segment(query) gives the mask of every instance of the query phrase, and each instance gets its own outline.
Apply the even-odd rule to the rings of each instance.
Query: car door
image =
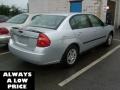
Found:
[[[96,36],[95,35],[95,31],[91,26],[91,24],[89,20],[87,15],[79,14],[81,15],[76,15],[71,18],[70,20],[70,24],[74,34],[75,34],[75,36],[80,46],[81,50],[81,52],[86,50],[95,46],[95,43],[92,41],[94,40]]]
[[[96,43],[96,45],[103,43],[106,39],[106,32],[104,28],[104,23],[97,17],[93,15],[88,15],[89,18],[93,27],[93,28],[95,31],[94,30],[95,34],[94,40]]]

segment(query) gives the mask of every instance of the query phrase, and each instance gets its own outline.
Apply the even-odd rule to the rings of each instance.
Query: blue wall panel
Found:
[[[82,12],[82,2],[70,2],[70,12]]]

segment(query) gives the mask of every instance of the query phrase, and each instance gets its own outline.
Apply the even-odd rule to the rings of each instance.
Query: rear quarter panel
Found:
[[[114,27],[112,25],[108,25],[103,28],[106,30],[106,37],[107,35],[106,40],[107,38],[109,34],[109,33],[113,31],[114,34]]]
[[[58,29],[53,32],[47,32],[46,35],[50,38],[51,42],[50,48],[53,48],[50,50],[54,50],[50,52],[52,52],[52,54],[54,54],[57,58],[61,59],[61,58],[65,51],[69,46],[70,45],[73,43],[77,43],[77,39],[75,38],[74,33],[73,33],[71,28],[69,24],[69,18],[67,18],[67,19],[63,21],[63,22],[59,27]]]

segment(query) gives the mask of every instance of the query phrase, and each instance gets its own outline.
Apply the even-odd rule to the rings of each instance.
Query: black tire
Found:
[[[107,46],[111,46],[113,41],[113,34],[111,32],[108,36],[108,37],[105,44]]]
[[[63,65],[69,67],[75,65],[78,59],[78,56],[79,56],[79,50],[78,47],[74,45],[72,45],[66,49],[67,49],[62,57],[61,61]],[[72,59],[72,54],[71,54],[71,57],[70,57],[70,53],[73,53],[73,63],[71,59],[71,63],[69,58],[71,58]],[[75,54],[76,54],[76,55]],[[74,55],[75,55],[75,56]]]
[[[8,46],[8,44],[0,44],[0,48],[7,48]]]

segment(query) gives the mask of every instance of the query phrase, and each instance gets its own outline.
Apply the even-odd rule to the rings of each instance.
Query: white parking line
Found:
[[[80,70],[66,79],[58,84],[61,88],[62,87],[70,82],[74,79],[81,75],[82,74],[87,71],[98,63],[100,62],[109,56],[113,53],[120,48],[120,45],[118,45],[118,46],[111,50],[107,53],[101,57],[90,64],[84,68]]]
[[[112,40],[119,41],[120,43],[120,39],[114,39]]]
[[[0,56],[3,55],[10,53],[8,52],[3,52],[5,53],[0,53]]]

